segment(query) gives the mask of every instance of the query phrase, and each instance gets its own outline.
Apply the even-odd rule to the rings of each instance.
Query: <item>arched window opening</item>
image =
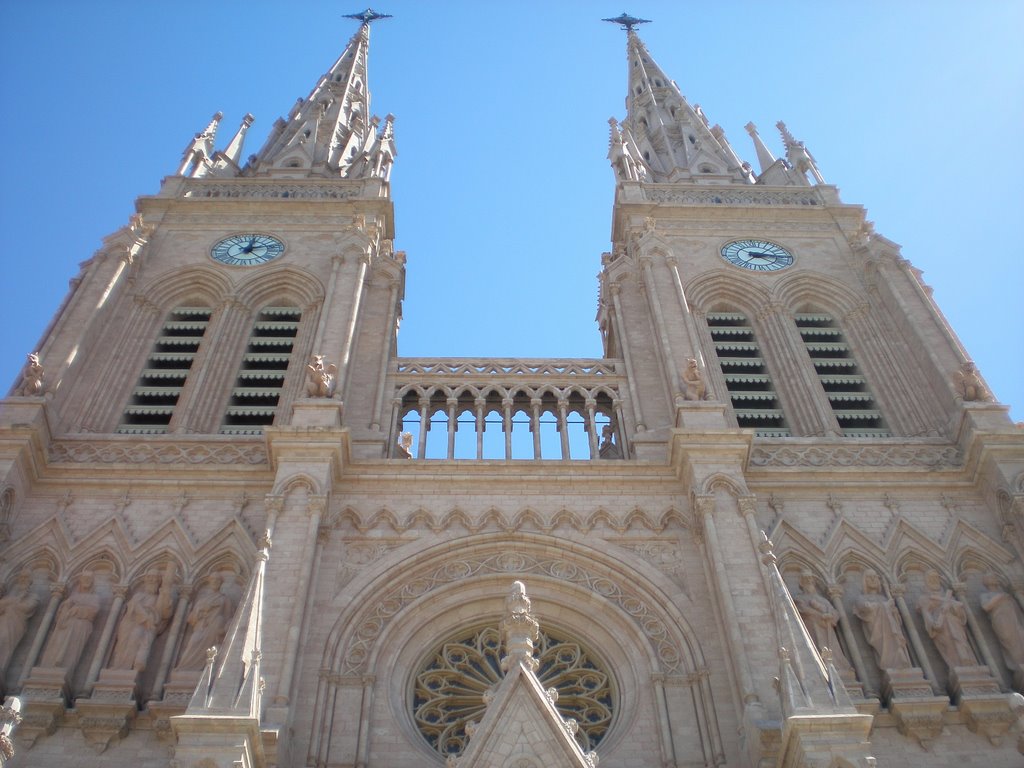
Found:
[[[301,310],[295,307],[271,306],[264,308],[257,314],[220,430],[220,434],[245,435],[262,434],[264,427],[273,424],[285,381],[301,319]]]
[[[715,352],[729,392],[738,427],[755,429],[759,437],[787,437],[791,434],[752,328],[745,315],[735,312],[713,312],[707,314],[707,322],[714,344]]]
[[[169,312],[128,403],[116,431],[123,434],[157,434],[166,433],[212,315],[212,309],[205,307],[178,307]]]
[[[515,398],[512,410],[512,459],[534,459],[534,450],[533,435],[529,407],[529,398],[521,395]]]
[[[454,445],[454,459],[477,459],[477,443],[476,416],[473,401],[470,397],[467,401],[460,399],[455,424],[456,431]]]
[[[448,420],[444,400],[432,401],[430,407],[432,411],[429,416],[424,458],[433,459],[446,459],[448,454],[447,450]]]
[[[402,406],[402,414],[400,418],[400,439],[401,433],[407,433],[411,435],[409,450],[412,458],[423,458],[419,455],[420,437],[421,433],[420,412],[414,395],[410,393],[406,396]],[[395,448],[393,455],[399,456],[399,452]]]
[[[503,410],[499,399],[495,402],[489,398],[485,409],[482,459],[506,459],[506,455]]]
[[[831,315],[820,312],[803,312],[795,315],[795,321],[807,352],[844,437],[889,437],[891,434],[862,373],[839,326]]]
[[[569,446],[569,456],[565,457],[577,460],[588,460],[593,458],[589,441],[589,424],[587,423],[585,411],[580,408],[573,408],[567,412],[565,428]]]
[[[539,415],[538,425],[540,432],[540,459],[563,459],[562,453],[561,442],[557,411],[554,404],[554,400],[550,396],[544,399]]]

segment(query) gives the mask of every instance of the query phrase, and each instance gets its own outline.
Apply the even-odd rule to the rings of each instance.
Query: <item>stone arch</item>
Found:
[[[705,313],[726,307],[742,312],[750,317],[756,315],[759,309],[771,302],[771,296],[761,283],[753,280],[748,276],[731,272],[727,274],[718,272],[696,278],[685,285],[685,294],[691,306],[700,312]]]
[[[249,307],[258,308],[273,302],[291,302],[305,313],[310,307],[319,305],[326,293],[321,282],[306,271],[289,265],[279,265],[246,280],[239,286],[237,292],[239,300]]]
[[[570,547],[546,534],[518,532],[513,538],[506,533],[475,534],[460,538],[457,551],[448,541],[413,554],[394,552],[386,554],[376,574],[349,584],[350,590],[343,602],[336,596],[338,615],[326,638],[311,727],[312,751],[327,762],[334,730],[354,718],[369,718],[368,710],[358,711],[359,688],[373,687],[388,696],[375,695],[371,707],[376,717],[395,719],[396,711],[382,712],[383,707],[407,701],[406,680],[414,667],[405,662],[423,655],[431,641],[483,618],[500,620],[504,597],[513,579],[524,579],[532,593],[556,607],[538,615],[539,622],[571,632],[578,626],[592,626],[586,632],[613,633],[634,651],[622,656],[622,646],[611,652],[626,665],[620,673],[638,681],[636,692],[649,690],[652,673],[693,686],[686,706],[695,747],[704,749],[709,760],[722,749],[704,652],[684,613],[690,601],[656,568],[624,551],[599,551],[575,539]],[[610,652],[584,633],[580,636],[604,655]],[[412,731],[412,720],[403,709],[404,733]],[[660,724],[645,720],[654,741]],[[423,739],[413,731],[411,744],[419,744]],[[649,706],[649,693],[641,694]]]
[[[834,316],[836,320],[841,322],[844,315],[853,310],[856,306],[851,299],[852,293],[849,286],[828,277],[818,274],[812,276],[801,273],[795,273],[781,279],[771,292],[772,299],[793,312],[799,311],[804,305],[811,305]]]
[[[713,494],[717,491],[722,490],[735,498],[743,497],[751,495],[742,479],[722,473],[714,473],[703,480],[700,485],[700,489],[697,495],[709,495]]]
[[[7,569],[0,583],[7,583],[21,571],[26,568],[34,572],[39,571],[44,571],[48,574],[51,581],[56,582],[63,576],[62,559],[50,546],[43,545],[12,561]]]
[[[123,580],[128,572],[127,565],[119,554],[109,547],[103,547],[98,550],[89,551],[79,554],[68,563],[65,572],[66,578],[69,582],[80,573],[87,570],[97,573],[103,572],[108,574],[112,583]]]
[[[168,308],[193,303],[202,303],[214,309],[233,293],[231,282],[223,272],[206,265],[197,265],[190,268],[165,271],[153,276],[142,295],[146,300],[159,307],[164,311]]]
[[[321,483],[307,473],[300,472],[289,476],[280,481],[273,491],[273,495],[287,496],[294,492],[304,490],[310,496],[317,496],[321,495]]]
[[[624,564],[604,553],[577,544],[560,559],[551,559],[551,538],[544,535],[519,532],[514,551],[500,545],[505,537],[483,534],[468,537],[459,550],[460,559],[453,563],[450,546],[440,545],[403,560],[399,579],[393,571],[381,574],[363,590],[363,594],[352,598],[330,632],[325,649],[324,666],[345,675],[365,673],[376,639],[393,618],[410,603],[445,584],[480,574],[541,574],[586,585],[595,598],[616,602],[638,624],[649,639],[653,656],[663,671],[675,672],[703,667],[703,655],[690,625],[664,596],[646,585],[642,595],[630,595],[608,575],[623,571]]]

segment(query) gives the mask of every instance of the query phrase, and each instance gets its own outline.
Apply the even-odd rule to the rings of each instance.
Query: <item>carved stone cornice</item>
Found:
[[[934,444],[918,445],[907,443],[877,445],[780,444],[754,444],[750,456],[750,466],[755,467],[819,467],[826,468],[860,466],[867,467],[901,467],[956,468],[963,466],[964,458],[958,447],[951,444]]]
[[[211,464],[218,465],[238,464],[243,465],[259,465],[268,463],[265,445],[262,441],[249,443],[232,442],[176,441],[97,439],[82,440],[74,439],[57,439],[50,444],[49,460],[54,463],[107,464],[127,464],[134,465],[147,464],[170,465],[174,464],[193,465]]]

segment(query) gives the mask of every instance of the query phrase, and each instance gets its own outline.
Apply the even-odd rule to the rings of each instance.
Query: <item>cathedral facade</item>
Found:
[[[0,762],[21,765],[333,768],[435,766],[720,766],[1021,765],[1024,657],[1024,435],[992,396],[909,261],[824,179],[810,151],[779,123],[785,155],[777,158],[750,123],[756,166],[742,160],[722,133],[663,73],[627,18],[627,114],[609,123],[609,160],[615,176],[611,250],[601,256],[598,307],[602,359],[401,358],[396,351],[407,255],[395,249],[390,173],[396,155],[393,120],[370,113],[370,11],[340,57],[273,130],[262,149],[244,159],[249,115],[226,144],[218,144],[220,114],[189,143],[179,168],[85,264],[0,412],[0,680],[6,700]]]

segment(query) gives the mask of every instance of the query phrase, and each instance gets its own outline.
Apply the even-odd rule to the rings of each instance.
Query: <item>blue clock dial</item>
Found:
[[[789,266],[794,262],[794,257],[785,248],[769,241],[750,239],[730,242],[722,248],[721,254],[724,259],[733,265],[754,271],[776,271]]]
[[[215,244],[211,250],[211,258],[224,264],[236,266],[251,266],[265,263],[279,257],[284,251],[284,244],[274,237],[264,234],[239,234],[224,239]]]

